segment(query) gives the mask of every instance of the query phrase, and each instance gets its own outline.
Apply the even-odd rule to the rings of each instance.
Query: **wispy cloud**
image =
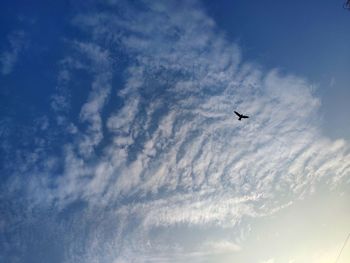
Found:
[[[301,77],[281,73],[277,70],[265,72],[254,65],[243,61],[238,47],[226,40],[196,2],[182,3],[178,6],[171,2],[141,1],[148,7],[144,10],[119,2],[108,7],[126,11],[117,16],[110,12],[101,12],[77,15],[72,23],[89,34],[90,42],[71,41],[71,45],[79,54],[80,69],[89,72],[91,78],[87,101],[81,106],[79,121],[87,126],[75,130],[75,141],[64,144],[61,173],[54,178],[50,169],[30,177],[31,187],[25,188],[29,198],[35,196],[37,206],[54,206],[60,214],[76,203],[85,203],[91,213],[103,211],[108,219],[88,217],[85,224],[100,224],[84,245],[92,249],[83,262],[97,262],[102,254],[111,262],[148,262],[144,257],[151,257],[153,261],[169,262],[170,256],[165,253],[168,248],[153,245],[162,238],[152,232],[163,228],[172,229],[179,226],[235,228],[242,225],[245,218],[255,218],[274,213],[316,190],[319,183],[324,182],[335,187],[350,175],[349,143],[341,140],[333,141],[321,135],[318,120],[319,99],[314,95],[314,86]],[[121,52],[129,58],[124,72],[122,88],[113,86],[113,75],[116,71],[112,58]],[[238,242],[209,240],[202,243],[216,251],[238,252],[241,247]],[[111,92],[116,92],[122,103],[109,111],[105,112]],[[252,116],[247,122],[237,122],[232,113],[234,109],[239,109]],[[178,237],[169,245],[173,251],[179,246],[180,253],[184,249],[179,244],[183,237]],[[110,246],[104,248],[99,238],[107,232]],[[82,262],[69,253],[67,262]],[[116,221],[114,232],[110,233],[108,225]],[[74,78],[74,72],[69,72],[69,80]],[[46,195],[37,195],[42,190]]]
[[[28,43],[27,34],[23,31],[18,30],[20,31],[15,31],[11,33],[8,37],[8,49],[3,51],[0,55],[1,67],[1,72],[3,75],[7,75],[11,73],[16,63],[20,54],[27,45]]]

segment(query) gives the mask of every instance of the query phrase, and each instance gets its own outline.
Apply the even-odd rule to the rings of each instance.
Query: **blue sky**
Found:
[[[350,13],[342,8],[342,3],[327,1],[291,1],[283,3],[275,1],[232,1],[135,1],[110,0],[106,1],[66,1],[26,3],[19,1],[1,2],[0,21],[1,40],[0,51],[0,166],[0,262],[170,262],[326,263],[333,262],[349,230],[350,139],[348,74],[350,37],[347,33]],[[250,118],[239,123],[233,114],[233,109],[248,114]],[[339,263],[349,261],[350,249],[347,245]]]
[[[206,1],[206,9],[209,14],[214,17],[218,25],[223,28],[228,38],[239,43],[245,57],[250,60],[254,61],[267,68],[277,68],[292,73],[305,76],[318,87],[318,94],[322,99],[322,114],[326,120],[323,127],[326,133],[333,138],[345,137],[349,139],[350,125],[345,120],[349,111],[349,106],[345,98],[349,98],[349,86],[350,78],[348,71],[350,61],[348,49],[350,42],[350,37],[347,33],[350,17],[340,6],[331,1],[301,1],[280,2],[274,1],[233,1],[229,4],[224,1]]]

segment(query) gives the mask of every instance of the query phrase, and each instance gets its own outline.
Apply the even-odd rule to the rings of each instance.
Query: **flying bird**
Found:
[[[248,118],[250,117],[239,113],[236,111],[233,112],[239,117],[238,119],[240,122],[242,118]]]

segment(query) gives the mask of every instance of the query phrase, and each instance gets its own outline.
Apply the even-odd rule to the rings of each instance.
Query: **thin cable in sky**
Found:
[[[350,237],[350,233],[349,233],[343,245],[342,249],[341,249],[339,254],[335,262],[336,263],[337,263],[340,258],[341,255],[343,250],[345,247]]]

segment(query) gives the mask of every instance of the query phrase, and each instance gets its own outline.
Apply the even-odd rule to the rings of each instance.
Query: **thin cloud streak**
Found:
[[[27,34],[23,31],[19,30],[20,31],[14,31],[8,36],[8,40],[9,46],[8,50],[3,51],[0,55],[1,68],[1,72],[3,75],[7,75],[11,73],[12,72],[14,67],[18,60],[20,54],[26,47],[28,43],[28,38]]]

